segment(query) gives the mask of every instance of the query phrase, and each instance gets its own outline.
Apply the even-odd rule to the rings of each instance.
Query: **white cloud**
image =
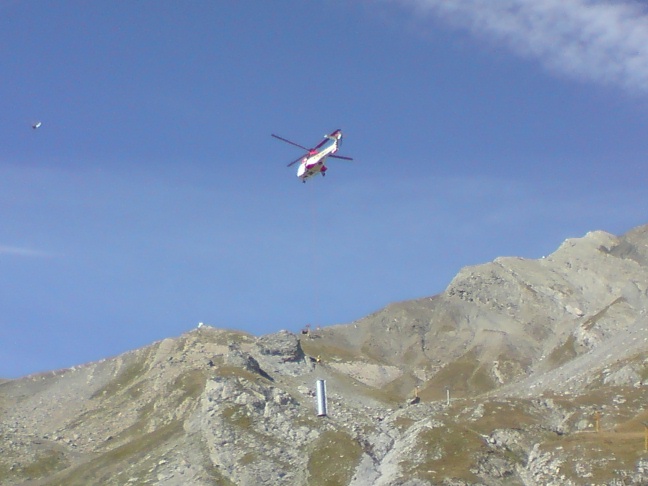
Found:
[[[27,257],[49,257],[53,254],[37,250],[26,248],[8,246],[4,246],[0,245],[0,256],[6,255],[10,256]]]
[[[401,4],[413,6],[419,12],[434,14],[453,25],[470,29],[476,36],[492,38],[522,56],[537,59],[548,69],[577,78],[622,87],[633,92],[648,92],[648,9],[638,1],[623,0],[396,0]]]

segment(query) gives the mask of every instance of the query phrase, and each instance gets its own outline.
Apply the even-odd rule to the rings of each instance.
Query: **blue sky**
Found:
[[[570,0],[458,0],[296,1],[277,2],[84,2],[5,2],[0,4],[1,107],[0,114],[0,377],[11,378],[103,359],[186,331],[201,323],[260,334],[354,321],[392,302],[441,293],[461,267],[508,255],[538,258],[554,250],[564,239],[600,229],[619,234],[646,222],[646,164],[648,153],[648,12],[645,2]],[[341,152],[356,161],[330,161],[328,176],[301,184],[288,164],[300,151],[269,136],[273,132],[309,147],[338,127],[346,134]]]

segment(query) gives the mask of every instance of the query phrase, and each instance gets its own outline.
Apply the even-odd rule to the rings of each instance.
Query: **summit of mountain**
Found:
[[[597,359],[592,353],[596,348],[600,354],[611,352],[614,360],[631,358],[640,341],[632,339],[644,323],[647,304],[648,268],[648,226],[642,226],[619,238],[601,231],[591,232],[581,238],[567,239],[552,255],[536,260],[502,256],[489,263],[463,268],[441,295],[393,304],[350,325],[334,326],[321,330],[322,341],[349,353],[402,369],[408,383],[418,382],[430,398],[444,395],[447,387],[452,386],[459,395],[471,396],[500,389],[512,391],[515,387],[507,386],[556,369],[582,355],[580,362]],[[566,386],[564,382],[551,385],[559,392]],[[604,362],[599,360],[591,365],[603,366]]]

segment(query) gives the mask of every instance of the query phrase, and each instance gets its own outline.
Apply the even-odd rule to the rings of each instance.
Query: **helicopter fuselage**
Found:
[[[333,138],[333,143],[323,149],[323,150],[312,155],[305,156],[297,170],[297,175],[304,183],[308,179],[320,173],[324,176],[327,169],[325,163],[328,156],[335,153],[338,149],[338,140]]]

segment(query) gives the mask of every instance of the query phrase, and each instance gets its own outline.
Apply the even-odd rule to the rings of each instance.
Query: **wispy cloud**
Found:
[[[435,15],[455,26],[469,28],[474,35],[490,38],[522,56],[539,60],[549,70],[576,78],[622,87],[632,92],[648,92],[648,9],[645,4],[632,0],[411,0],[395,0],[401,4],[414,7],[418,12]]]
[[[5,256],[28,257],[33,257],[44,258],[53,256],[53,254],[43,251],[26,248],[19,247],[5,246],[0,245],[0,257]]]

